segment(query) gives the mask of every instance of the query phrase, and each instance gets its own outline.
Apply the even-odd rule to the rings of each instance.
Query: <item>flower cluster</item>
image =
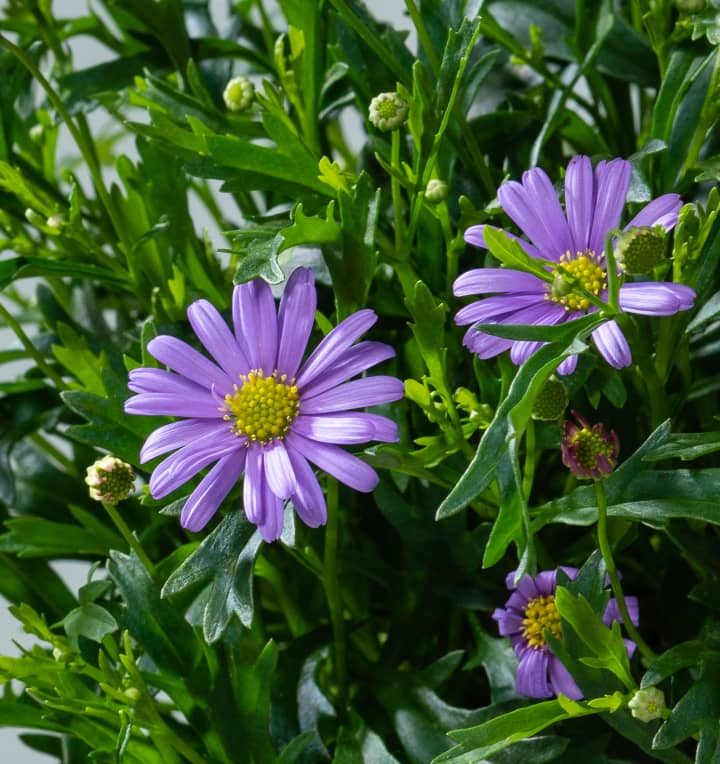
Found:
[[[459,276],[454,283],[454,295],[495,294],[472,303],[460,310],[455,319],[458,326],[484,323],[554,325],[578,318],[598,308],[587,296],[606,302],[608,284],[604,251],[606,235],[619,226],[631,178],[631,163],[621,158],[599,163],[594,170],[588,157],[576,156],[569,163],[565,178],[565,212],[561,206],[549,178],[543,170],[535,168],[524,173],[522,183],[509,181],[499,187],[498,196],[502,208],[530,241],[509,234],[530,256],[546,263],[553,280],[546,281],[533,274],[505,268],[473,269]],[[665,316],[692,308],[695,292],[686,285],[662,282],[622,283],[619,294],[619,306],[625,312],[651,316]],[[464,345],[484,360],[509,349],[512,361],[520,366],[544,343],[537,341],[517,341],[489,335],[471,326],[465,334]],[[667,232],[675,226],[682,202],[677,194],[665,194],[650,202],[626,225],[625,230],[641,227],[658,227]],[[630,365],[632,358],[628,343],[617,322],[611,318],[594,330],[592,336],[595,346],[610,365],[618,369]],[[484,233],[488,226],[478,225],[466,229],[465,241],[487,249]],[[576,368],[577,356],[572,355],[559,365],[558,373],[569,374]]]
[[[376,313],[366,309],[349,316],[328,334],[305,362],[301,364],[314,322],[316,298],[313,272],[299,267],[289,279],[277,313],[270,287],[260,279],[236,287],[233,294],[233,334],[217,310],[206,299],[195,302],[187,309],[191,327],[213,360],[172,336],[157,336],[147,345],[150,353],[173,371],[140,367],[130,372],[129,388],[137,394],[126,402],[125,410],[132,414],[177,416],[183,419],[160,427],[149,436],[140,452],[143,463],[174,450],[153,470],[149,488],[154,498],[165,497],[214,462],[184,504],[180,524],[192,531],[202,530],[243,473],[243,505],[248,519],[257,526],[266,542],[279,538],[283,528],[283,503],[290,498],[301,519],[312,528],[326,521],[325,497],[309,462],[358,491],[373,491],[378,481],[377,473],[366,463],[338,446],[373,441],[392,442],[398,439],[397,425],[384,416],[351,410],[402,399],[405,385],[393,376],[376,376],[347,381],[395,354],[387,344],[355,341],[376,322]]]
[[[546,631],[558,639],[563,639],[560,618],[555,603],[555,595],[557,583],[557,570],[539,572],[536,576],[524,575],[515,587],[515,571],[506,576],[506,585],[512,592],[503,609],[496,609],[492,616],[498,623],[500,635],[510,637],[515,652],[520,660],[516,676],[516,688],[518,693],[533,698],[548,698],[560,693],[573,699],[581,699],[584,695],[565,667],[551,651],[544,635]],[[611,599],[602,618],[607,627],[614,621],[622,622],[616,599]],[[628,611],[634,624],[638,624],[638,602],[636,597],[625,597]],[[577,576],[578,568],[562,566],[562,570],[572,580]],[[629,654],[633,655],[635,644],[626,639]]]

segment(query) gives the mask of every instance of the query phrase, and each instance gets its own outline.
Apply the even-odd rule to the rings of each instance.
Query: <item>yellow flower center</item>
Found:
[[[607,286],[606,273],[601,264],[602,258],[589,250],[585,252],[572,255],[568,252],[561,256],[560,262],[555,269],[555,276],[546,299],[553,301],[564,306],[568,312],[577,311],[587,311],[592,303],[582,291],[598,297]]]
[[[234,385],[234,392],[225,396],[225,402],[227,413],[224,418],[230,421],[234,420],[232,427],[236,434],[246,436],[249,441],[257,441],[265,443],[277,438],[284,438],[292,421],[299,414],[299,394],[293,379],[288,381],[285,374],[278,377],[277,372],[266,378],[262,370],[252,370],[246,375],[241,375],[242,385]]]
[[[523,626],[522,634],[530,647],[537,650],[541,649],[547,644],[543,632],[548,631],[557,639],[562,639],[560,617],[556,607],[554,595],[539,596],[529,601],[525,611],[525,617],[522,622]]]
[[[571,446],[577,444],[576,458],[579,463],[587,469],[594,469],[597,465],[598,456],[602,455],[610,459],[614,454],[614,444],[608,441],[599,433],[587,428],[579,429],[571,439]]]

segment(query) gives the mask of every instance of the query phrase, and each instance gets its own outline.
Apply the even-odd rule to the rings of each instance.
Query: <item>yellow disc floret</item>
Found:
[[[266,378],[262,370],[252,370],[246,375],[241,375],[242,385],[234,385],[234,392],[225,396],[226,419],[233,422],[232,427],[237,434],[246,436],[249,441],[257,441],[265,443],[277,438],[283,438],[288,431],[290,424],[299,412],[299,396],[297,386],[283,374],[279,376],[276,372]]]
[[[560,618],[555,603],[555,595],[546,596],[540,596],[530,600],[525,610],[525,617],[522,622],[523,626],[522,635],[527,640],[528,646],[539,650],[547,644],[543,633],[547,631],[560,640],[562,636]]]
[[[562,305],[569,311],[587,311],[592,303],[582,291],[598,297],[607,286],[606,274],[601,262],[601,258],[588,249],[584,254],[579,252],[574,255],[567,252],[560,258],[560,262],[555,270],[555,277],[552,283],[547,299]]]

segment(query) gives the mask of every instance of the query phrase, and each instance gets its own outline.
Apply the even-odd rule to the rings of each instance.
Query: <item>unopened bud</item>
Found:
[[[44,227],[46,224],[46,219],[39,213],[31,208],[27,208],[24,214],[27,221],[32,225],[36,227]]]
[[[641,274],[650,273],[665,257],[665,238],[662,232],[652,227],[636,227],[624,232],[620,237],[617,252],[618,264],[629,274]]]
[[[563,424],[563,435],[561,443],[562,460],[575,476],[582,479],[593,479],[597,480],[612,472],[616,465],[620,446],[618,437],[614,431],[606,432],[603,424],[599,423],[592,425],[581,415],[574,411],[573,415],[581,426],[566,420]]]
[[[230,80],[227,84],[223,93],[223,97],[225,104],[229,111],[236,112],[244,111],[249,107],[253,100],[255,92],[254,86],[248,78],[243,76],[239,76]]]
[[[133,492],[135,473],[130,465],[116,457],[108,455],[97,461],[87,469],[86,483],[89,487],[90,496],[95,500],[112,504],[116,504],[125,499]]]
[[[532,418],[541,421],[553,421],[559,419],[563,414],[568,404],[569,398],[567,389],[564,383],[558,378],[551,376],[545,383],[536,397],[531,413]]]
[[[384,132],[391,131],[399,128],[405,121],[407,117],[409,109],[408,102],[395,92],[380,93],[372,99],[369,106],[369,120],[375,127]]]
[[[652,687],[644,689],[639,689],[628,703],[632,716],[644,722],[648,722],[662,717],[666,707],[664,695],[663,691],[656,687]]]
[[[44,132],[44,126],[38,123],[32,126],[29,131],[29,137],[33,142],[38,143],[42,140]]]
[[[431,179],[428,183],[424,195],[426,200],[432,204],[437,204],[448,198],[448,184],[442,180],[436,179]]]
[[[141,699],[142,695],[141,691],[135,687],[129,687],[122,692],[130,705],[134,705]]]
[[[53,229],[58,230],[65,224],[65,219],[63,215],[57,213],[48,217],[46,223],[48,227]]]

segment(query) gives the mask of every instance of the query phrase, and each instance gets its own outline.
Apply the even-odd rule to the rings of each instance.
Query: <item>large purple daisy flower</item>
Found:
[[[622,159],[599,162],[594,172],[589,157],[576,155],[569,163],[565,178],[565,213],[546,173],[538,167],[525,172],[521,183],[509,180],[498,188],[498,198],[503,209],[530,241],[511,235],[530,256],[557,264],[549,271],[556,280],[546,281],[530,273],[501,268],[474,269],[460,275],[454,283],[454,295],[496,294],[470,304],[459,311],[455,318],[457,325],[493,323],[553,325],[577,318],[597,308],[580,292],[574,292],[568,277],[601,300],[607,301],[607,280],[604,251],[606,233],[619,226],[631,178],[631,163]],[[627,312],[653,316],[670,315],[693,306],[695,292],[685,285],[661,282],[623,283],[619,293],[619,307]],[[489,335],[471,327],[465,334],[464,345],[484,360],[510,349],[513,362],[520,365],[544,343],[533,341],[515,341]],[[677,194],[666,194],[650,202],[627,224],[626,229],[659,226],[668,231],[675,226],[682,202]],[[629,345],[615,320],[609,320],[593,331],[592,338],[601,355],[615,368],[627,367],[632,361]],[[465,230],[465,241],[487,249],[483,231],[489,226],[479,225]],[[559,365],[558,371],[563,374],[572,373],[578,356],[570,356]]]
[[[183,419],[158,428],[147,439],[140,453],[141,463],[173,450],[153,471],[149,488],[153,498],[164,498],[207,466],[214,464],[183,505],[181,525],[194,532],[203,528],[244,471],[243,500],[245,513],[267,542],[279,538],[283,529],[283,502],[290,498],[301,519],[312,528],[326,522],[326,503],[310,462],[357,491],[369,492],[375,488],[379,477],[368,464],[338,446],[376,441],[391,442],[398,440],[397,425],[384,416],[351,410],[402,399],[404,384],[394,377],[376,376],[347,381],[394,354],[393,348],[380,342],[355,342],[378,318],[372,310],[360,310],[344,320],[324,338],[305,362],[301,363],[314,321],[316,298],[313,272],[300,267],[290,277],[277,313],[270,287],[260,279],[236,287],[233,294],[234,335],[216,309],[204,299],[190,305],[187,316],[197,337],[214,361],[173,336],[158,336],[148,343],[148,352],[175,372],[141,367],[130,372],[129,388],[138,394],[126,401],[125,410],[132,414],[177,416]]]
[[[520,660],[516,676],[516,689],[518,693],[533,698],[548,698],[561,693],[572,699],[581,699],[584,695],[565,667],[551,651],[543,632],[548,632],[558,639],[562,639],[561,620],[555,604],[557,570],[539,572],[535,577],[524,575],[515,587],[514,581],[515,572],[510,572],[506,578],[506,585],[512,592],[503,609],[496,609],[492,616],[498,623],[500,635],[510,637],[515,652]],[[614,598],[609,601],[603,617],[603,622],[607,627],[614,621],[623,622],[617,602]],[[639,613],[637,597],[625,597],[626,603],[631,620],[637,626]],[[562,566],[562,570],[572,581],[577,576],[578,568]],[[636,647],[631,640],[624,640],[631,657]]]

